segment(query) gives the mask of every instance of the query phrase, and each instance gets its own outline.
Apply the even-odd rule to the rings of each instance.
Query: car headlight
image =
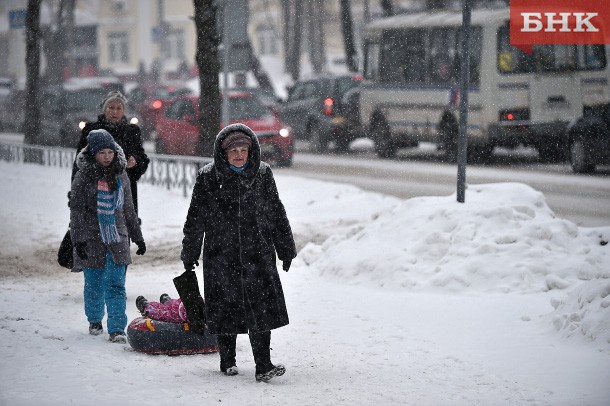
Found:
[[[82,130],[83,130],[84,126],[85,127],[87,123],[86,121],[80,121],[78,124],[79,129]]]
[[[129,124],[132,124],[136,125],[140,122],[139,121],[137,117],[132,117],[129,122],[131,123]]]
[[[280,136],[283,137],[288,137],[290,134],[290,128],[281,128],[279,132]]]

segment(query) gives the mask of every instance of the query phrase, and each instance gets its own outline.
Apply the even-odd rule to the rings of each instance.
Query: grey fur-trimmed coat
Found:
[[[106,248],[110,251],[115,263],[127,265],[131,263],[130,240],[137,241],[144,241],[133,203],[129,179],[125,171],[127,161],[123,151],[119,145],[115,143],[118,149],[112,165],[116,165],[118,174],[121,181],[124,195],[124,203],[121,210],[115,210],[115,222],[121,239],[118,243],[105,244],[102,240],[97,214],[97,183],[103,176],[102,168],[88,152],[88,147],[83,148],[77,156],[76,163],[79,169],[76,173],[71,188],[70,215],[70,228],[71,238],[74,245],[80,242],[87,242],[88,259],[84,260],[79,257],[74,247],[73,252],[74,265],[72,271],[79,271],[85,268],[93,268],[97,269],[105,267],[105,258]]]
[[[203,167],[198,174],[184,228],[183,248],[181,256],[182,262],[193,263],[201,257],[204,277],[204,293],[208,329],[213,334],[233,334],[266,331],[287,325],[289,321],[281,281],[277,270],[276,253],[281,261],[292,260],[296,255],[295,242],[285,210],[279,196],[270,166],[260,160],[260,147],[256,136],[250,128],[242,124],[233,124],[223,129],[216,137],[214,149],[214,162]],[[241,173],[231,170],[221,144],[230,133],[237,130],[247,133],[252,141],[247,168]]]

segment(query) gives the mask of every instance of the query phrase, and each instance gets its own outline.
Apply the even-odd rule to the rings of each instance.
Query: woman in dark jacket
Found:
[[[102,114],[98,118],[96,122],[86,124],[82,131],[82,135],[77,147],[77,153],[83,149],[87,144],[87,136],[92,130],[103,129],[109,132],[113,137],[116,143],[122,148],[127,160],[127,167],[126,171],[130,181],[131,185],[134,206],[137,214],[138,210],[138,202],[137,183],[140,178],[147,170],[149,163],[149,159],[143,147],[140,128],[135,124],[128,123],[125,113],[126,99],[119,91],[113,91],[108,94],[102,103]],[[78,169],[75,161],[73,166],[72,179],[74,179],[74,175]]]
[[[210,332],[217,335],[220,351],[220,370],[228,375],[238,374],[235,358],[236,334],[249,333],[256,366],[256,380],[265,382],[285,372],[285,366],[272,364],[270,358],[270,330],[287,325],[289,321],[282,287],[276,264],[276,254],[283,263],[283,269],[287,272],[296,253],[292,231],[269,165],[260,161],[260,147],[256,136],[250,128],[242,124],[234,124],[226,127],[217,135],[214,148],[214,161],[200,170],[193,190],[191,202],[184,228],[183,248],[181,258],[187,271],[194,269],[202,253],[207,326]]]
[[[102,322],[106,306],[108,315],[107,324],[111,342],[126,343],[125,330],[127,324],[125,282],[126,267],[131,261],[129,238],[135,241],[138,247],[136,254],[143,255],[146,249],[135,210],[133,206],[129,179],[125,173],[127,162],[122,150],[107,131],[101,129],[90,132],[88,139],[88,144],[76,157],[78,169],[71,186],[71,202],[70,209],[71,237],[73,242],[74,270],[82,270],[84,274],[84,296],[85,312],[90,324],[89,329],[90,334],[97,335],[103,333]]]

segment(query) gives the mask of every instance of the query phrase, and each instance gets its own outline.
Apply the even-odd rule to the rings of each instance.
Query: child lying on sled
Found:
[[[160,297],[159,302],[149,301],[144,296],[138,296],[136,299],[136,307],[142,316],[155,320],[174,323],[183,323],[188,322],[187,314],[182,299],[172,299],[167,293],[163,293]]]

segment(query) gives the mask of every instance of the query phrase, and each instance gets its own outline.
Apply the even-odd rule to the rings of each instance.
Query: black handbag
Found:
[[[71,239],[70,230],[68,229],[60,244],[58,252],[58,258],[57,258],[59,265],[66,268],[71,269],[73,268],[73,245]]]
[[[189,322],[190,331],[199,334],[204,334],[206,321],[205,314],[205,304],[200,292],[195,271],[185,271],[179,276],[174,278],[173,282],[186,310]]]

